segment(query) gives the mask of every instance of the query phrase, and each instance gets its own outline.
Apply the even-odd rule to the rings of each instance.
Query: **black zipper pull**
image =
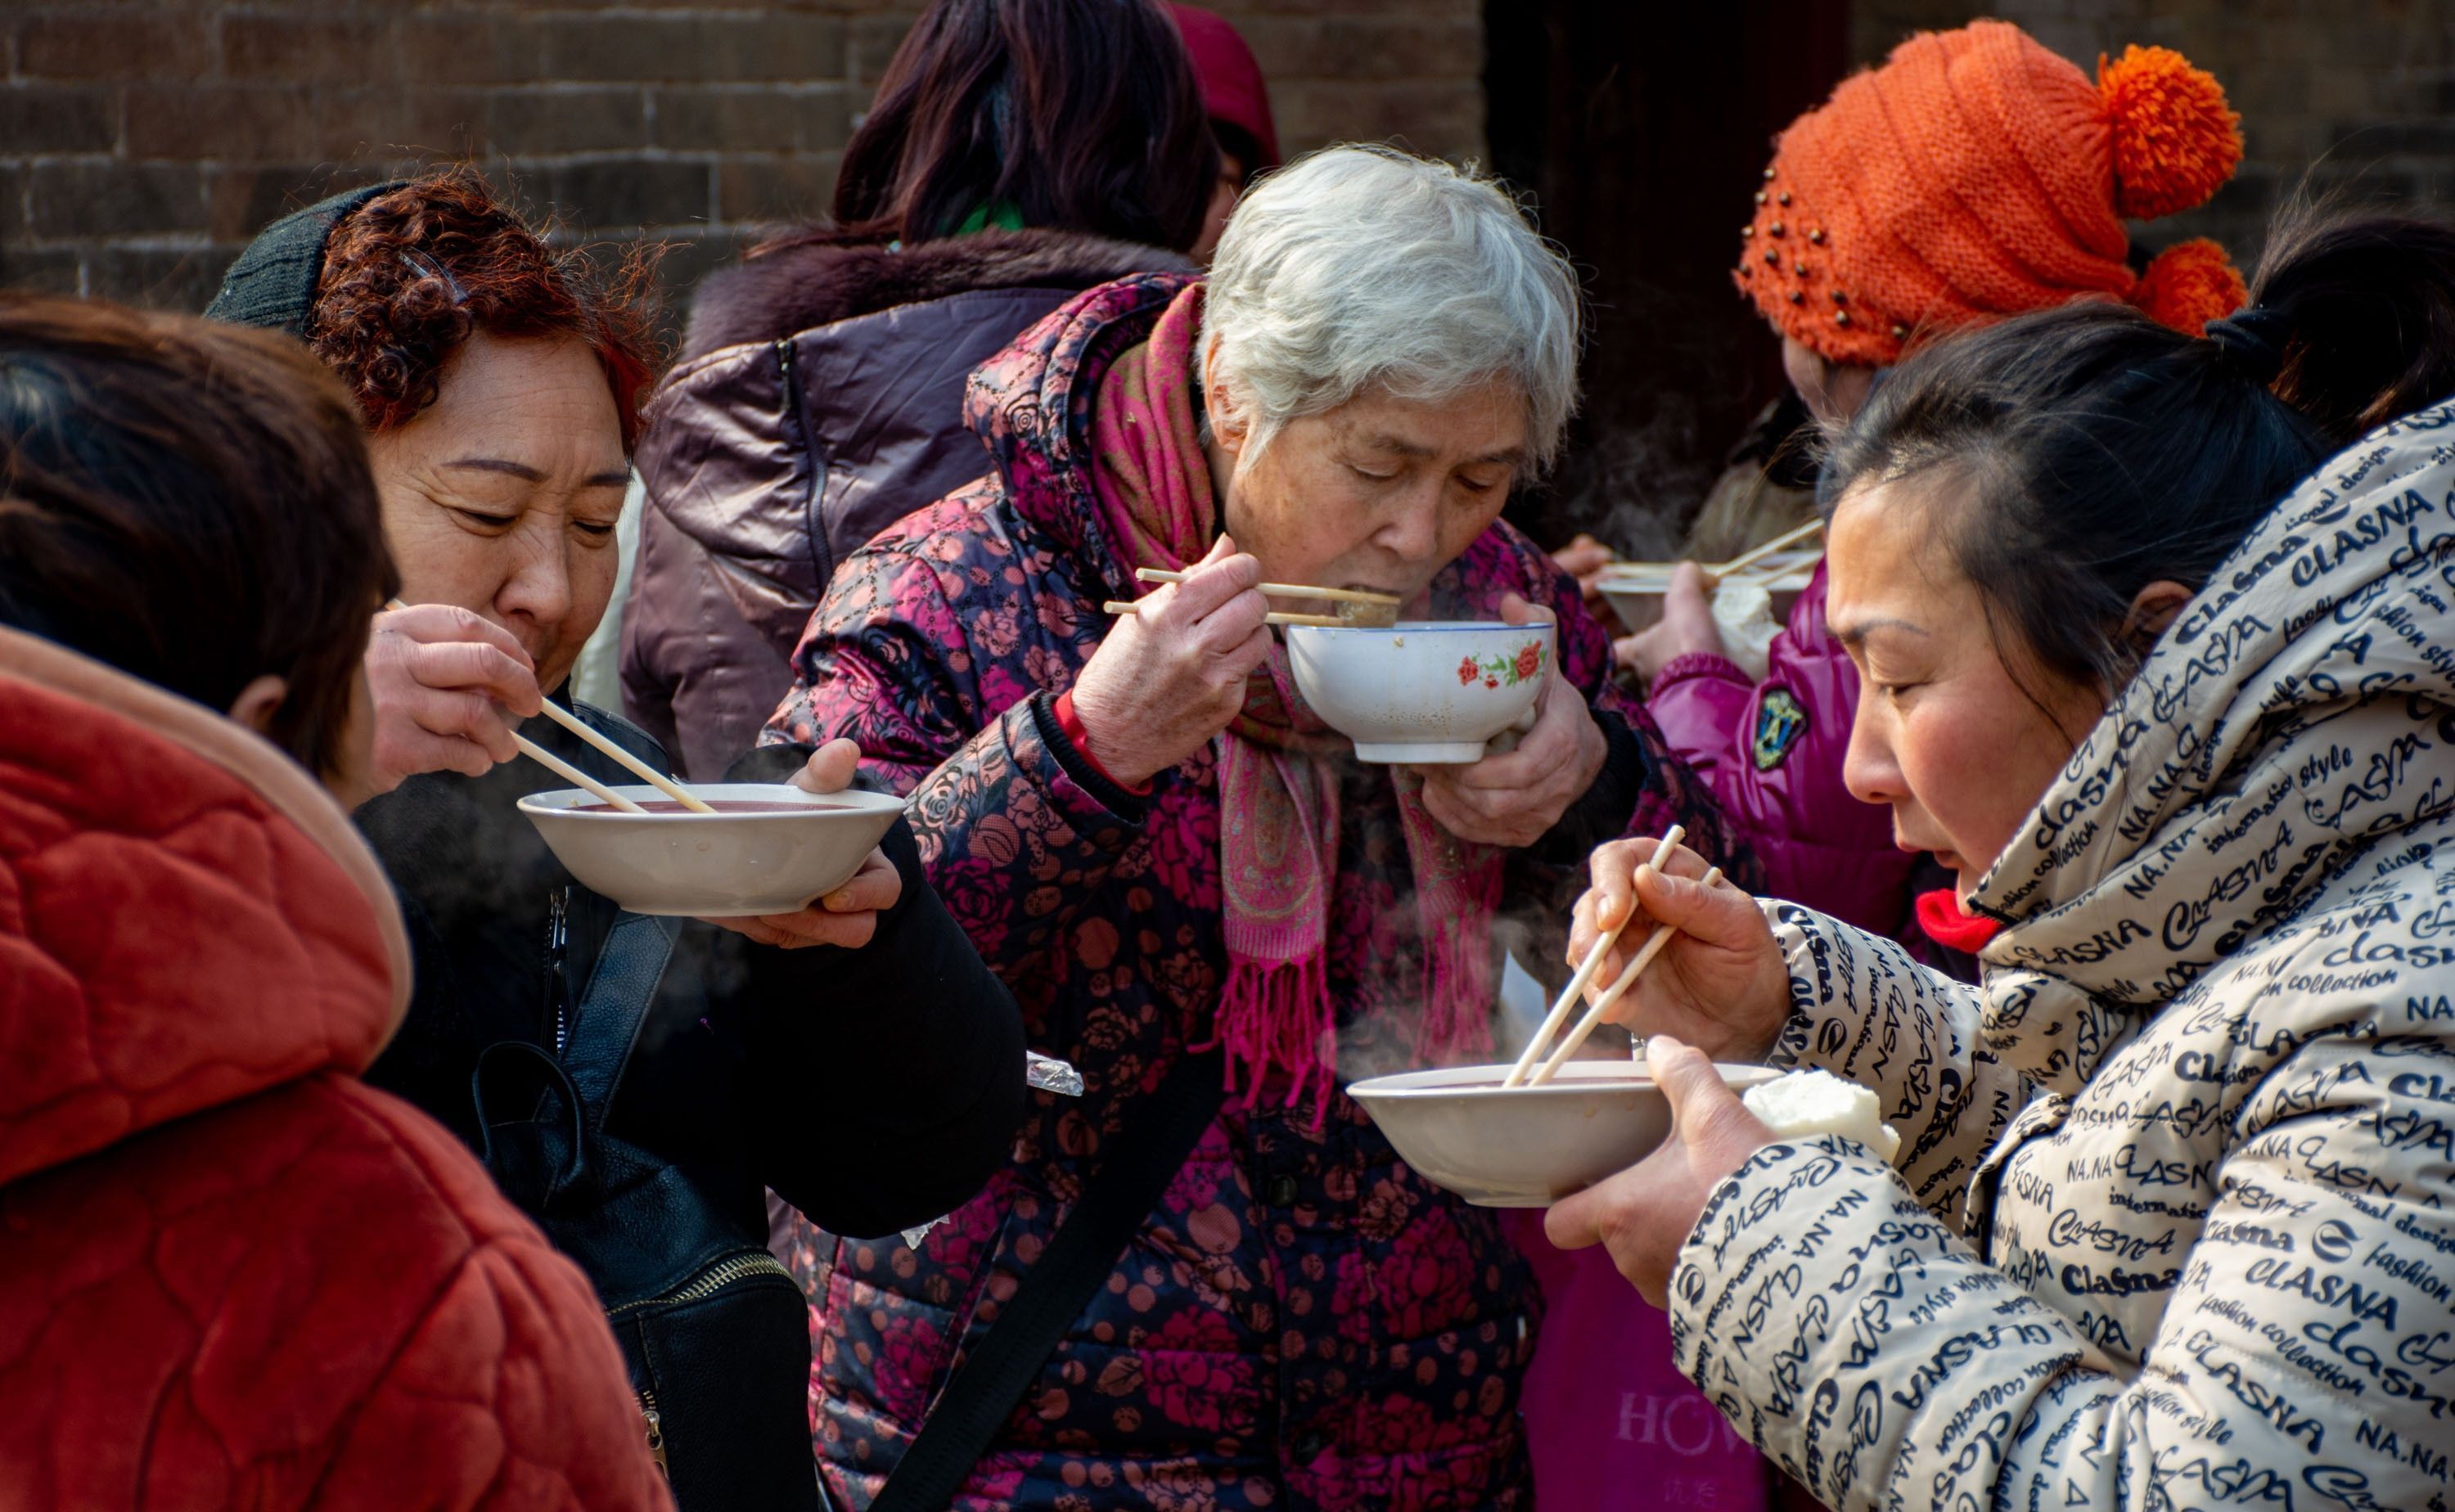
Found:
[[[550,894],[546,945],[545,977],[546,1012],[544,1016],[547,1039],[555,1055],[559,1058],[567,1048],[568,1029],[567,997],[563,972],[567,951],[570,887],[564,886],[553,889]]]

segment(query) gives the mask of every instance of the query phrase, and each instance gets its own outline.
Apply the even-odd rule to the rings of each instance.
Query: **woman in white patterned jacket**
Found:
[[[1866,681],[1846,771],[1853,794],[1892,806],[1897,839],[1956,868],[1963,913],[1994,927],[1976,989],[1931,973],[1885,941],[1796,906],[1702,886],[1693,856],[1651,872],[1641,841],[1599,852],[1573,950],[1631,907],[1681,930],[1625,1011],[1674,1101],[1677,1135],[1644,1163],[1552,1209],[1555,1241],[1609,1244],[1624,1275],[1672,1311],[1678,1361],[1740,1429],[1833,1507],[2449,1507],[2455,1495],[2455,232],[2375,218],[2280,232],[2248,309],[2191,339],[2108,305],[2030,315],[1938,347],[1896,369],[1830,458],[1832,619]],[[1712,1074],[1704,1057],[1822,1067],[1875,1089],[1901,1141],[1891,1164],[1840,1137],[1776,1140]]]

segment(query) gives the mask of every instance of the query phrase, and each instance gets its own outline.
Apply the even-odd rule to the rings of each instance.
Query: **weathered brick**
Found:
[[[207,168],[205,190],[207,232],[217,241],[244,243],[275,219],[342,190],[388,178],[387,164],[360,162],[344,165],[327,163],[310,166]]]
[[[809,15],[689,17],[556,17],[542,20],[544,77],[578,81],[814,81],[842,75],[844,65],[844,27],[836,17]]]
[[[193,312],[200,312],[217,291],[222,274],[240,248],[200,247],[177,250],[108,246],[99,249],[87,259],[87,293],[150,308]]]
[[[832,198],[841,154],[828,153],[809,156],[735,157],[724,159],[720,168],[718,216],[720,222],[767,224],[810,221],[823,216]]]
[[[359,84],[393,75],[397,67],[393,28],[387,16],[319,16],[284,13],[228,15],[219,21],[223,75],[235,80],[277,80],[295,83],[325,80]]]
[[[36,163],[31,170],[27,219],[34,236],[57,239],[83,236],[143,235],[203,231],[205,220],[200,171],[193,164],[124,163],[102,159],[74,159]]]
[[[0,85],[0,152],[14,154],[109,151],[118,138],[116,91],[103,89]]]
[[[911,28],[913,16],[902,13],[855,16],[848,26],[846,75],[865,98],[874,90],[891,58]]]
[[[558,88],[494,91],[486,100],[487,137],[523,154],[550,154],[643,148],[649,144],[645,92],[638,89]]]
[[[396,157],[447,158],[476,156],[488,151],[487,91],[471,90],[380,88],[358,90],[319,90],[314,91],[312,134],[318,153],[343,157]]]
[[[546,177],[555,216],[575,227],[595,230],[703,224],[712,212],[711,166],[706,160],[630,157],[570,162],[555,166]]]
[[[85,292],[83,278],[84,252],[78,249],[36,249],[0,242],[0,287],[18,292],[78,295]]]
[[[854,91],[840,83],[807,86],[754,86],[700,89],[670,88],[657,91],[652,97],[651,141],[658,147],[677,151],[794,152],[841,151],[850,133]]]
[[[26,209],[26,170],[13,165],[0,165],[0,246],[23,240],[27,234]]]
[[[204,16],[157,12],[116,13],[86,10],[36,14],[27,18],[15,32],[17,67],[25,77],[57,79],[194,79],[207,76],[213,54]]]
[[[254,161],[314,156],[309,91],[270,87],[159,85],[150,83],[129,87],[126,102],[125,148],[131,157],[214,158]]]
[[[1476,18],[1440,22],[1416,19],[1343,17],[1326,20],[1321,27],[1320,47],[1308,72],[1351,82],[1398,80],[1419,82],[1444,78],[1469,81],[1469,88],[1479,95],[1483,50],[1482,23]]]
[[[549,78],[542,66],[542,35],[538,23],[526,17],[497,12],[403,15],[396,24],[395,43],[401,77],[408,82],[461,87],[496,83],[525,83]]]

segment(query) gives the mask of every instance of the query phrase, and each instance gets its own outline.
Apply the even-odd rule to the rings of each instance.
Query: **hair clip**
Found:
[[[438,279],[444,284],[454,305],[457,306],[465,303],[468,297],[465,290],[450,271],[427,255],[414,249],[401,252],[401,262],[419,277]]]

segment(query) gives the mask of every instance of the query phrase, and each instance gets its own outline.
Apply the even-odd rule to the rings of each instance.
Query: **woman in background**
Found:
[[[990,460],[962,419],[965,377],[1023,330],[1081,291],[1135,272],[1188,270],[1220,171],[1202,96],[1175,24],[1156,0],[943,0],[923,13],[898,50],[843,157],[830,222],[771,241],[700,286],[679,363],[657,396],[638,460],[647,500],[639,562],[622,629],[624,706],[694,776],[714,777],[749,744],[792,680],[791,652],[837,565],[883,527],[983,474]]]

